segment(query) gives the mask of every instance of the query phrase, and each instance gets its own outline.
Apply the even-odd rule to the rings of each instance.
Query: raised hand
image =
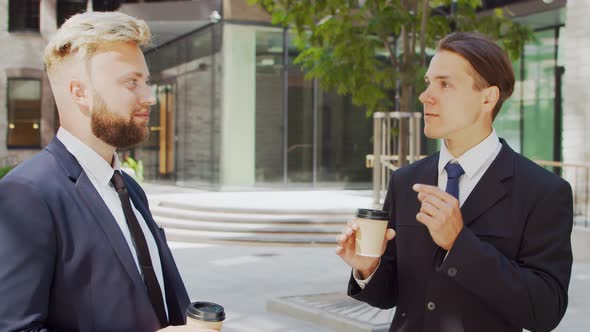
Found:
[[[440,247],[448,251],[452,248],[456,239],[464,226],[459,201],[453,196],[435,186],[420,184],[415,184],[413,187],[414,191],[418,192],[418,198],[422,204],[419,212],[416,216],[417,221],[423,224],[427,227],[434,242]]]

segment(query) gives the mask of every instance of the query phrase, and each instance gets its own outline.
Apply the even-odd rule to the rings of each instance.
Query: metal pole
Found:
[[[313,81],[313,135],[312,150],[313,156],[312,175],[313,179],[312,186],[315,187],[317,180],[318,156],[318,149],[317,145],[318,139],[318,124],[317,126],[318,118],[318,109],[317,111],[318,105],[318,82],[316,78]]]
[[[283,98],[283,182],[286,186],[288,183],[288,28],[285,27],[283,30],[283,73],[284,77],[283,84],[284,93]]]
[[[379,208],[380,203],[381,189],[381,147],[381,140],[382,136],[381,127],[381,120],[377,116],[376,112],[373,117],[374,121],[373,154],[374,159],[373,162],[373,204],[374,208]]]

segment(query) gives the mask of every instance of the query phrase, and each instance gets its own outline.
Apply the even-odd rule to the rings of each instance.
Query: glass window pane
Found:
[[[318,104],[318,136],[318,181],[338,183],[347,187],[368,187],[371,180],[371,170],[366,168],[365,163],[366,155],[372,153],[372,118],[367,117],[365,108],[353,105],[350,96],[343,96],[333,92],[320,92],[320,98]]]
[[[525,64],[523,86],[524,126],[522,154],[532,159],[553,160],[554,152],[554,117],[555,79],[555,33],[552,29],[536,33],[540,43],[525,45],[524,60]]]
[[[288,75],[288,117],[287,140],[287,172],[288,182],[301,182],[312,183],[313,179],[313,141],[314,137],[313,132],[313,82],[304,78],[304,73],[298,67],[289,68]]]
[[[8,124],[7,147],[40,147],[40,118],[41,96],[41,84],[40,80],[32,79],[8,79],[8,108],[7,119]]]
[[[39,31],[40,21],[40,0],[9,0],[9,31]]]
[[[219,173],[220,110],[220,94],[221,80],[218,76],[221,70],[221,26],[210,26],[173,41],[161,47],[147,51],[145,56],[154,86],[157,104],[151,107],[150,130],[150,139],[133,150],[133,157],[144,162],[144,179],[149,180],[172,180],[181,185],[204,187],[219,185]]]
[[[256,66],[255,137],[255,166],[256,182],[260,183],[283,182],[284,172],[284,106],[283,39],[283,32],[278,30],[262,30],[256,32]]]
[[[74,0],[61,0],[57,2],[57,24],[59,28],[67,19],[76,14],[81,13],[85,11],[87,7],[86,1]]]

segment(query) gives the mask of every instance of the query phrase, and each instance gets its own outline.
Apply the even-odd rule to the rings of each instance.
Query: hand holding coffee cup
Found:
[[[365,278],[372,274],[378,265],[379,261],[385,250],[387,241],[393,239],[396,232],[392,229],[387,229],[388,219],[388,213],[384,211],[365,209],[358,209],[355,219],[349,223],[337,237],[337,241],[339,245],[336,249],[336,253],[350,266],[359,273],[360,277]]]
[[[197,326],[217,331],[221,331],[222,324],[225,319],[225,315],[224,308],[218,304],[210,302],[194,302],[189,305],[186,312],[187,318],[187,326]]]

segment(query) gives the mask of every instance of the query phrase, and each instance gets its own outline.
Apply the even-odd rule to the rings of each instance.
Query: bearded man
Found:
[[[58,109],[61,126],[52,142],[43,150],[17,167],[0,181],[0,324],[0,331],[133,331],[180,330],[205,331],[185,326],[185,311],[189,304],[189,298],[163,232],[153,220],[144,191],[132,178],[121,171],[116,149],[130,147],[147,140],[150,108],[156,101],[149,83],[149,73],[141,48],[149,42],[150,32],[145,22],[120,13],[104,13],[95,12],[75,15],[63,24],[47,47],[45,53],[45,64]]]

